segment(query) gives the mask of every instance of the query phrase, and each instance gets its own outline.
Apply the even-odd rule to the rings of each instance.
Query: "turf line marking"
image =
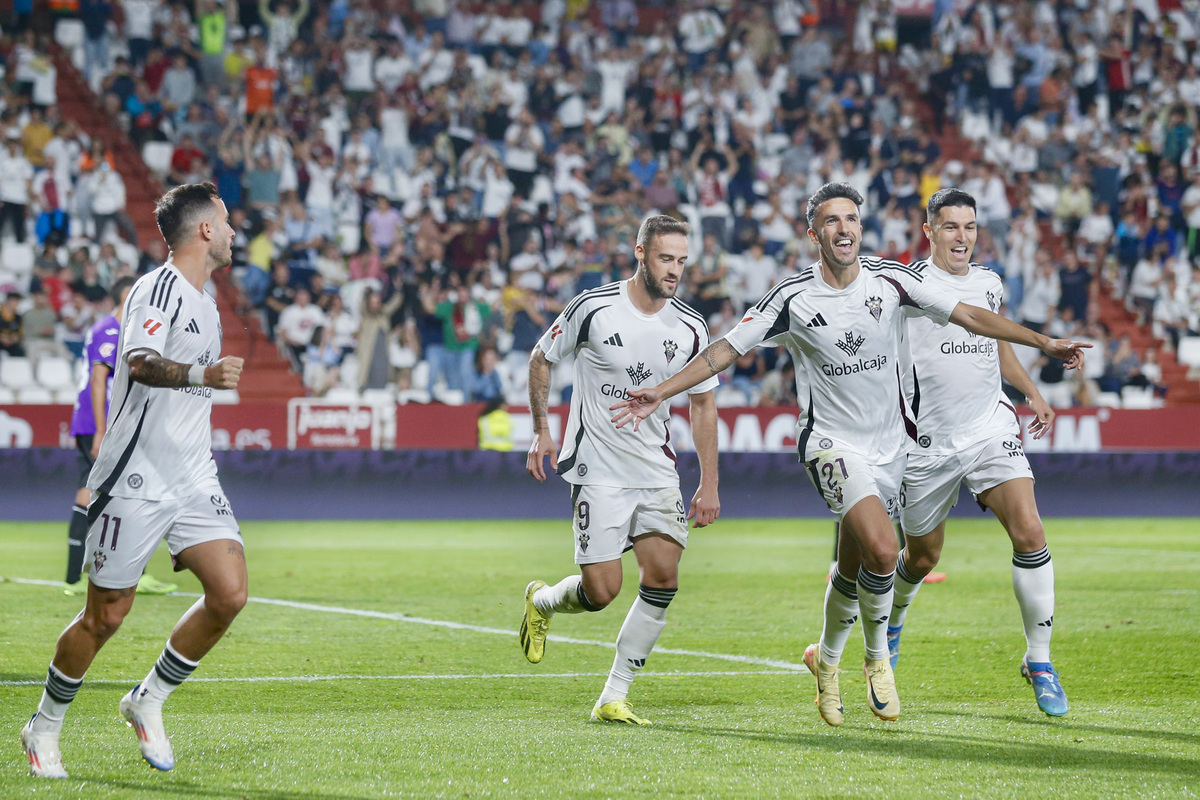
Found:
[[[340,614],[491,634],[512,637],[514,630],[409,616],[401,613],[357,609],[251,596],[247,602],[314,612]],[[768,667],[802,673],[808,673],[805,664],[750,656],[671,648],[655,647],[655,653],[705,658]],[[615,649],[615,642],[580,639],[548,634],[547,639],[555,642],[603,647],[610,650]],[[60,587],[62,582],[32,579],[6,578],[12,583]],[[202,597],[197,593],[175,592],[174,596],[196,598]]]
[[[329,675],[223,677],[193,677],[188,679],[188,683],[265,683],[269,682],[296,683],[347,681],[430,681],[536,679],[563,679],[608,677],[606,672],[548,673],[523,673],[376,675]],[[644,671],[638,675],[643,678],[773,676],[795,675],[791,670],[740,670],[736,671],[664,671],[660,672]],[[137,682],[139,678],[87,680],[87,686],[125,686]],[[2,680],[0,687],[43,686],[46,681],[38,680]]]

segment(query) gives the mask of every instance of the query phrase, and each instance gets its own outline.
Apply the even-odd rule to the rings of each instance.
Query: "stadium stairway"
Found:
[[[1155,337],[1149,324],[1139,325],[1135,314],[1126,308],[1122,300],[1113,296],[1111,286],[1102,281],[1097,291],[1092,293],[1091,302],[1098,302],[1099,320],[1108,326],[1112,339],[1128,333],[1133,348],[1141,354],[1154,350],[1162,372],[1162,379],[1167,388],[1164,404],[1168,406],[1189,405],[1200,405],[1200,382],[1188,378],[1188,366],[1180,363],[1164,341]],[[957,159],[966,164],[983,156],[970,141],[959,135],[957,127],[948,121],[941,136],[936,137],[945,159]],[[1048,222],[1040,224],[1043,245],[1047,246],[1057,257],[1062,252],[1062,238]],[[929,118],[925,121],[932,126],[932,115],[926,104],[922,104]]]
[[[60,116],[63,120],[74,119],[88,135],[102,137],[112,152],[118,170],[126,183],[127,201],[126,211],[137,230],[140,244],[160,236],[154,221],[154,205],[165,188],[150,172],[132,141],[106,114],[82,75],[73,65],[67,53],[55,44],[52,54],[58,77],[57,87]],[[227,270],[213,274],[223,332],[223,355],[242,357],[246,363],[237,394],[242,402],[271,403],[286,403],[288,399],[307,394],[303,383],[262,329],[256,314],[250,311]]]

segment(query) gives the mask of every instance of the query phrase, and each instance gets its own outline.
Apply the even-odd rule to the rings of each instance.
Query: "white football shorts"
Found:
[[[907,455],[884,464],[871,464],[858,453],[833,448],[815,451],[816,458],[807,463],[809,476],[825,501],[840,520],[860,501],[870,496],[879,497],[889,515],[894,517],[898,509],[900,488],[904,473]]]
[[[193,545],[221,539],[242,540],[238,525],[220,484],[214,480],[197,487],[194,494],[181,500],[157,501],[101,495],[94,497],[88,508],[89,529],[86,548],[91,582],[104,589],[123,589],[135,586],[160,541],[165,537],[172,558]]]
[[[982,492],[1016,478],[1034,478],[1019,436],[1010,433],[984,440],[959,452],[947,455],[910,455],[904,478],[901,508],[902,528],[906,536],[921,536],[933,530],[946,519],[958,500],[960,482],[964,483],[976,498]]]
[[[623,552],[633,547],[633,540],[644,534],[657,533],[668,535],[686,549],[688,536],[687,510],[678,487],[646,489],[634,489],[592,485],[576,485],[572,487],[573,510],[573,531],[575,539],[575,564],[600,563],[619,559]]]

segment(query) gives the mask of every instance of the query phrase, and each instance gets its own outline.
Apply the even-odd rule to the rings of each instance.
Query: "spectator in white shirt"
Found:
[[[276,330],[294,365],[299,372],[303,359],[309,345],[314,343],[313,336],[316,329],[326,324],[326,315],[319,307],[312,303],[310,291],[305,287],[296,288],[294,303],[284,308],[280,315]]]
[[[10,132],[7,137],[5,150],[0,156],[0,233],[3,232],[6,223],[11,225],[14,237],[18,243],[24,243],[26,238],[26,220],[28,207],[32,194],[33,167],[22,153],[20,135],[15,132]]]

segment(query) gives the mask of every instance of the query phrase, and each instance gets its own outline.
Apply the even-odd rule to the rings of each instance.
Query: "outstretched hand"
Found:
[[[619,429],[632,420],[634,431],[638,430],[640,422],[649,416],[658,408],[662,401],[660,394],[652,388],[638,389],[627,392],[629,399],[613,404],[609,409],[617,412],[611,419]]]
[[[527,470],[538,482],[544,482],[546,478],[544,463],[546,455],[550,457],[551,468],[556,471],[558,467],[556,449],[552,438],[548,431],[542,430],[536,433],[527,455]]]
[[[1046,355],[1063,360],[1066,369],[1082,369],[1084,364],[1084,349],[1092,348],[1093,344],[1061,339],[1050,339],[1043,351]]]
[[[1039,397],[1029,402],[1030,409],[1035,412],[1035,417],[1030,423],[1028,427],[1029,432],[1035,440],[1043,438],[1051,429],[1056,415],[1054,411],[1044,399]]]

